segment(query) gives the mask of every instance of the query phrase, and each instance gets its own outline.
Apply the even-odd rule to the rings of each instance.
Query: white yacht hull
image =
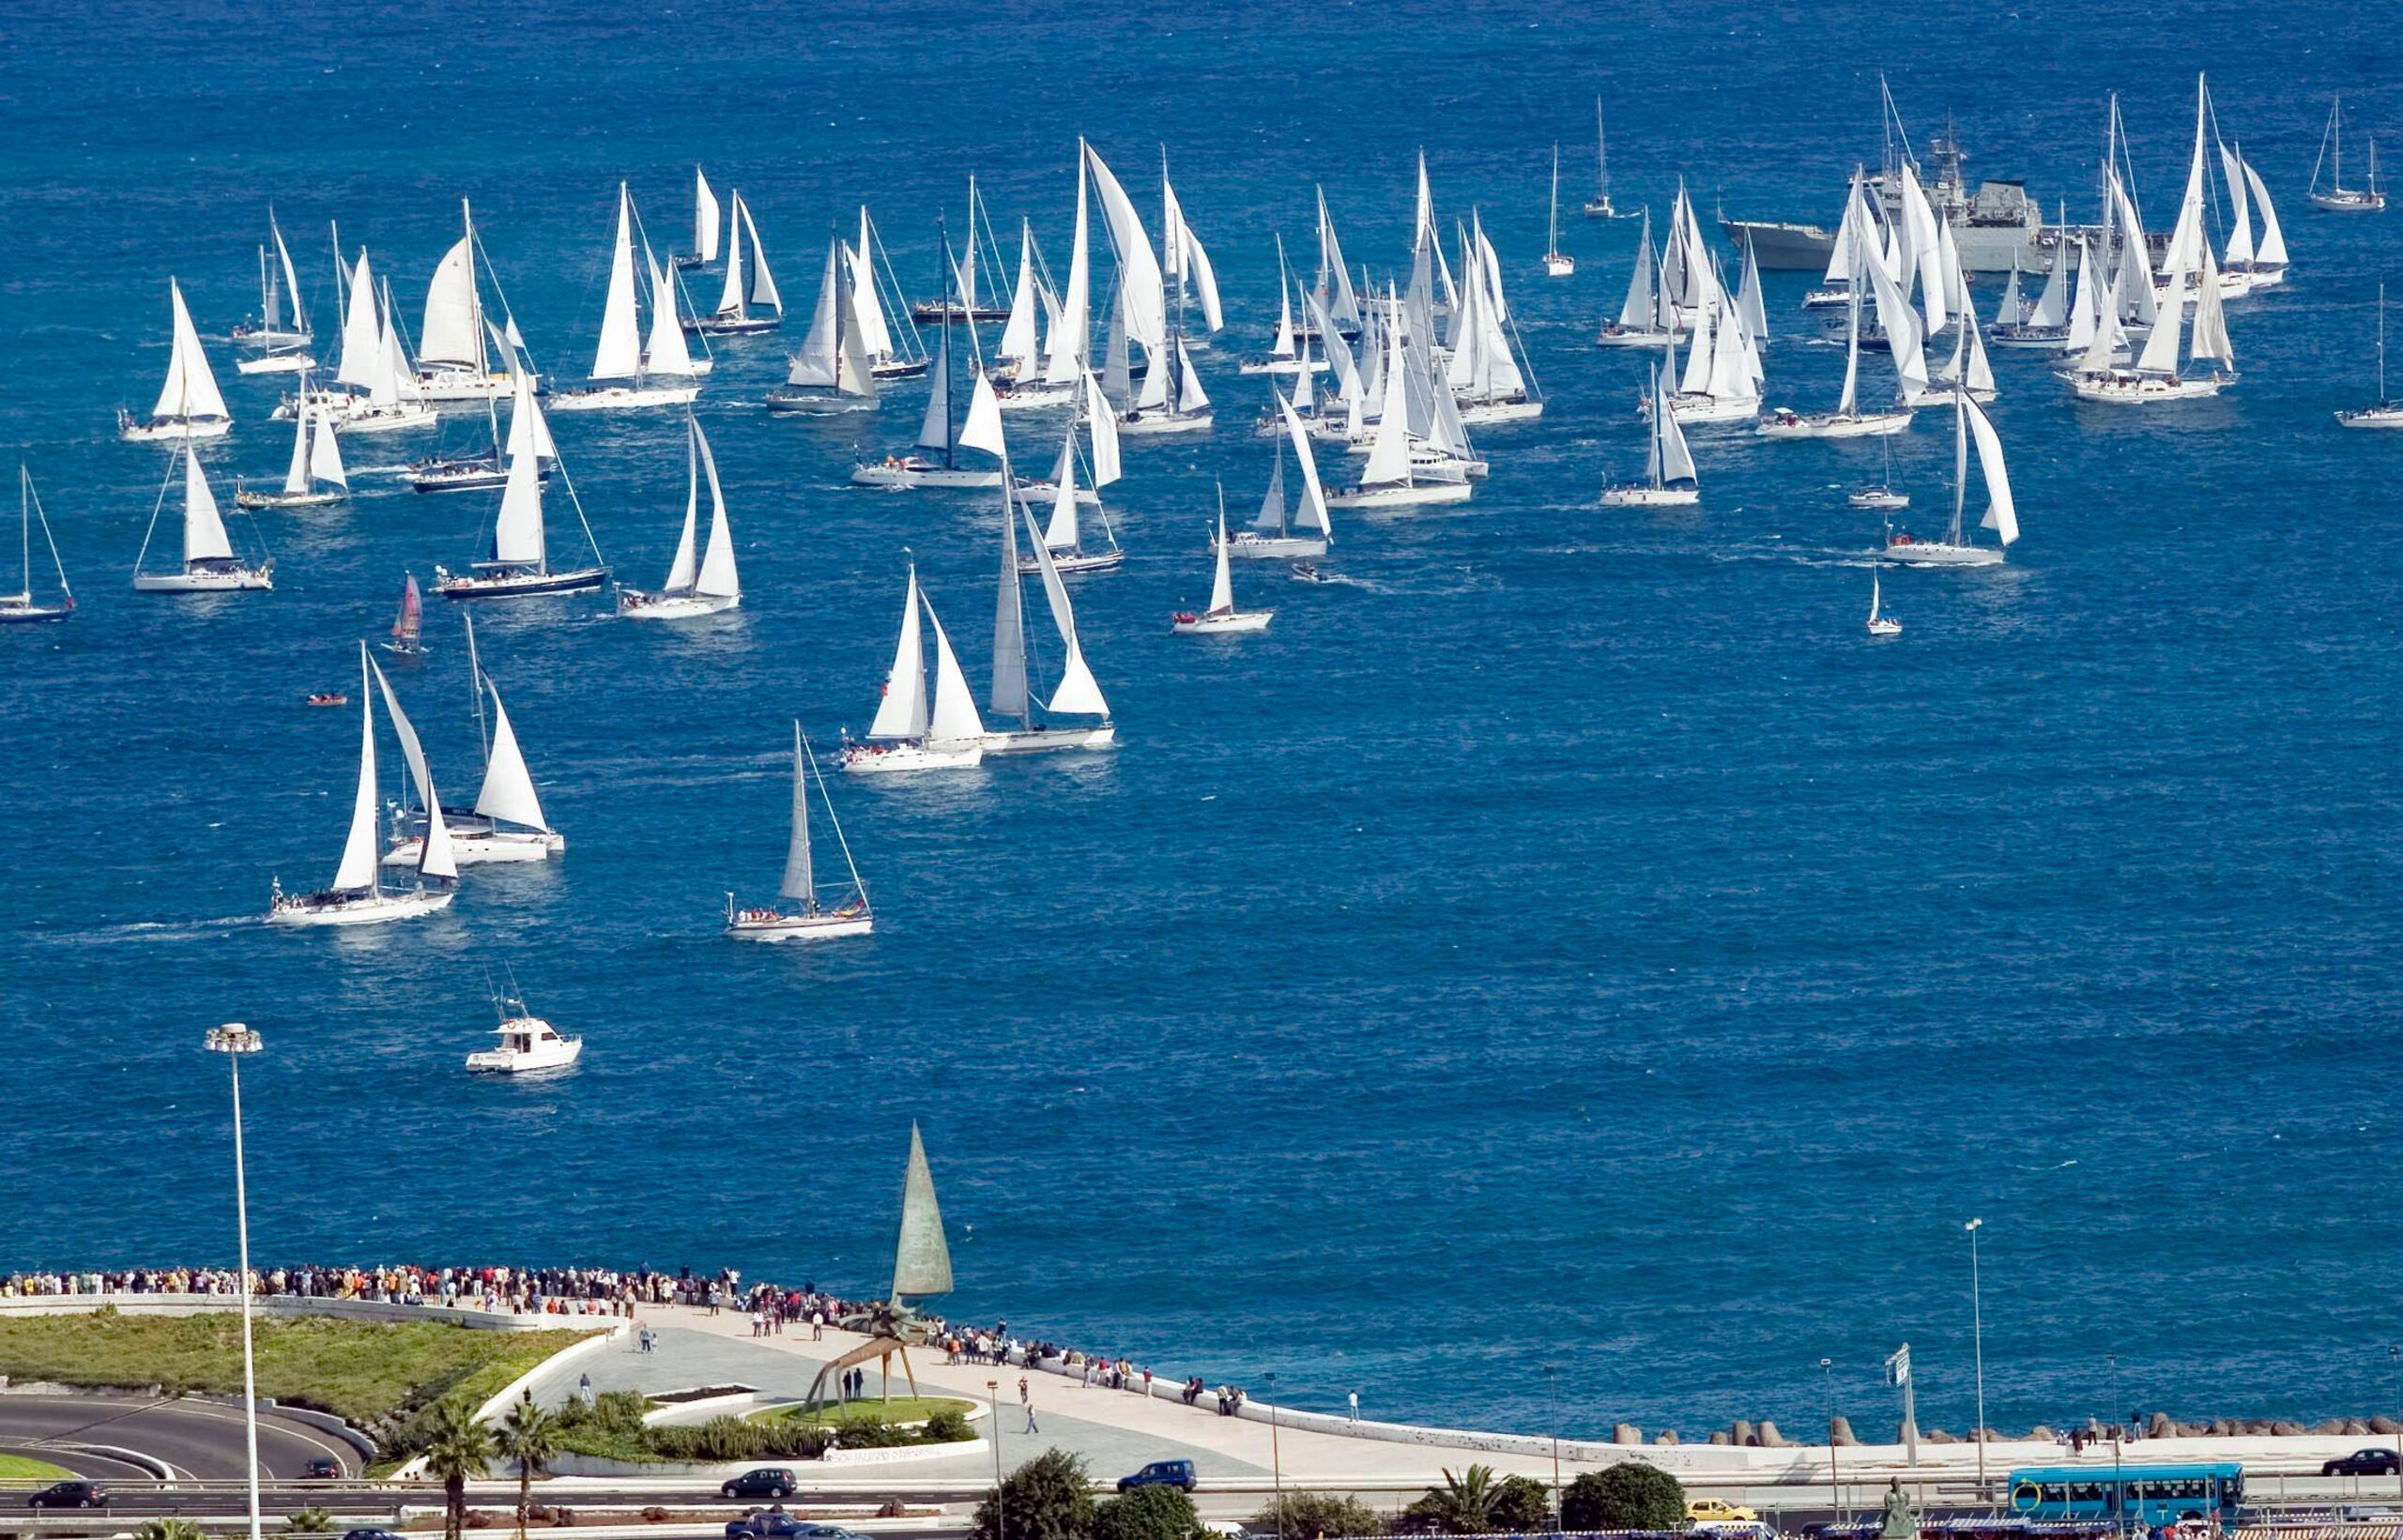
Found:
[[[873,929],[872,914],[834,911],[809,915],[783,915],[773,910],[736,910],[724,928],[724,934],[730,938],[773,942],[822,940],[869,935]]]
[[[599,589],[607,579],[608,570],[603,567],[560,572],[513,572],[489,575],[454,574],[436,565],[435,591],[450,600],[504,599],[564,594]]]
[[[1722,398],[1705,395],[1679,394],[1671,398],[1669,407],[1678,423],[1717,423],[1753,420],[1758,414],[1761,405],[1758,396]]]
[[[1997,547],[1915,541],[1890,544],[1872,554],[1896,564],[1911,566],[1980,566],[2003,564],[2005,553]]]
[[[272,354],[254,358],[237,360],[237,374],[250,375],[308,372],[317,368],[317,361],[311,354]]]
[[[998,394],[998,405],[1004,411],[1071,407],[1079,399],[1078,387],[1071,385],[1030,384],[1014,386]]]
[[[1665,330],[1627,328],[1614,325],[1603,328],[1596,338],[1597,345],[1614,347],[1664,348],[1671,343],[1671,333]]]
[[[1908,431],[1914,414],[1906,410],[1897,412],[1845,416],[1833,414],[1790,418],[1772,417],[1762,420],[1756,428],[1757,435],[1771,439],[1844,438],[1890,435]]]
[[[1600,493],[1598,499],[1599,506],[1607,508],[1627,508],[1692,506],[1699,503],[1699,492],[1697,487],[1654,487],[1646,485],[1606,486]]]
[[[1908,508],[1910,501],[1909,495],[1884,490],[1868,490],[1851,494],[1847,500],[1852,508],[1875,511],[1894,511]]]
[[[132,580],[134,591],[160,593],[196,593],[273,589],[272,572],[270,564],[263,567],[193,571],[163,573],[137,573]]]
[[[960,746],[934,747],[921,743],[882,744],[861,742],[849,743],[842,752],[842,769],[850,773],[896,773],[972,768],[980,765],[987,751],[985,742],[979,741]]]
[[[1188,635],[1219,635],[1264,632],[1273,618],[1274,611],[1245,612],[1230,611],[1222,614],[1185,615],[1172,618],[1171,633]]]
[[[2364,408],[2336,411],[2334,415],[2336,421],[2345,428],[2368,430],[2390,429],[2403,429],[2403,404],[2380,404]]]
[[[466,1067],[471,1074],[520,1075],[559,1070],[574,1065],[580,1058],[583,1042],[582,1038],[573,1038],[555,1045],[546,1044],[531,1051],[495,1050],[479,1051],[467,1056]]]
[[[696,382],[675,385],[648,385],[633,387],[606,387],[552,392],[543,400],[545,411],[554,412],[618,410],[690,404],[696,399],[701,388]]]
[[[448,820],[455,865],[536,863],[564,851],[564,836],[555,831],[462,829],[456,821]],[[422,855],[422,839],[412,837],[396,844],[381,858],[382,865],[416,867]]]
[[[333,490],[299,493],[267,493],[237,490],[233,500],[237,507],[247,510],[274,510],[327,506],[344,501],[348,496],[346,490],[339,488]]]
[[[1228,541],[1228,554],[1231,559],[1284,559],[1322,557],[1327,554],[1329,541],[1324,537],[1270,536],[1243,532],[1230,534]],[[1217,546],[1213,541],[1213,555]]]
[[[1544,266],[1547,276],[1557,278],[1571,276],[1575,270],[1575,259],[1560,253],[1549,253],[1544,259]]]
[[[1013,490],[1018,499],[1038,514],[1046,513],[1056,497],[1058,485],[1050,480],[1017,479]],[[1073,496],[1079,507],[1098,507],[1102,499],[1097,490],[1079,484]]]
[[[878,410],[880,405],[880,398],[781,389],[768,392],[764,404],[772,413],[804,416],[834,416]]]
[[[420,401],[443,404],[481,404],[488,401],[503,401],[514,394],[514,376],[505,373],[478,372],[465,367],[421,371],[413,383],[413,392]],[[536,393],[541,393],[543,388],[539,377],[531,382]]]
[[[368,892],[346,895],[321,893],[288,899],[279,894],[267,918],[269,924],[290,927],[352,926],[420,918],[448,907],[455,894],[450,890],[431,891],[422,888],[403,893]]]
[[[622,588],[618,593],[617,615],[627,619],[669,621],[701,618],[736,609],[741,603],[741,594],[726,595],[684,594],[665,595]]]
[[[855,464],[849,480],[853,485],[896,489],[987,489],[1000,486],[1002,474],[998,469],[983,470],[934,465],[913,465],[905,462],[892,461],[877,464]]]
[[[2231,377],[2213,375],[2171,378],[2114,373],[2109,374],[2070,374],[2069,386],[2076,400],[2102,404],[2136,405],[2215,397]]]
[[[169,419],[139,420],[121,415],[121,436],[125,441],[178,443],[220,438],[229,435],[233,424],[231,419]]]
[[[1469,500],[1475,489],[1464,481],[1455,482],[1423,482],[1407,485],[1347,489],[1326,492],[1325,499],[1329,506],[1352,509],[1376,509],[1456,503]]]
[[[1149,436],[1206,432],[1213,428],[1215,418],[1213,413],[1174,414],[1164,412],[1130,413],[1120,416],[1118,430],[1121,435]]]
[[[1941,408],[1951,404],[1955,391],[1954,387],[1939,382],[1924,389],[1901,391],[1898,399],[1906,411],[1923,408]],[[1968,390],[1969,398],[1982,404],[1992,402],[1996,396],[1995,390],[1989,389]]]
[[[1090,553],[1082,551],[1050,552],[1053,569],[1063,575],[1114,570],[1124,562],[1123,551],[1112,548]],[[1040,571],[1040,561],[1030,556],[1019,558],[1019,571],[1024,574],[1033,574]]]
[[[1525,401],[1472,404],[1463,402],[1458,404],[1462,423],[1469,426],[1483,426],[1539,419],[1544,412],[1544,403],[1539,400]]]
[[[1064,750],[1103,750],[1115,748],[1115,724],[1108,724],[1094,727],[1049,727],[1009,730],[987,733],[983,751],[987,755],[1020,755]]]
[[[1238,363],[1238,374],[1246,376],[1264,375],[1298,376],[1302,372],[1301,360],[1297,357],[1248,358]],[[1331,366],[1323,357],[1313,357],[1309,363],[1312,374],[1324,372]]]

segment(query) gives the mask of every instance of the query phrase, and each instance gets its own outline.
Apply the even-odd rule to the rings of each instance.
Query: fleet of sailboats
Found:
[[[589,388],[550,393],[551,411],[599,410],[662,405],[688,405],[698,396],[701,369],[687,346],[671,275],[660,267],[645,236],[640,244],[650,321],[647,335],[641,326],[635,254],[636,221],[629,189],[621,182],[602,325]]]

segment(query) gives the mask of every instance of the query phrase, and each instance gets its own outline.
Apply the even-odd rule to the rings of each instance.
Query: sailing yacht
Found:
[[[506,486],[510,461],[524,451],[535,458],[537,478],[546,486],[557,458],[556,448],[538,400],[529,393],[512,400],[509,426],[504,437],[495,404],[485,404],[491,450],[475,456],[439,455],[409,465],[406,474],[414,490],[421,493],[485,490]]]
[[[1215,565],[1212,594],[1208,607],[1198,615],[1181,610],[1171,617],[1172,633],[1200,635],[1229,634],[1265,631],[1274,616],[1271,610],[1242,612],[1235,607],[1232,594],[1222,483],[1218,490],[1219,509],[1211,544]]]
[[[1049,516],[1042,536],[1043,557],[1029,556],[1021,560],[1021,572],[1033,573],[1045,559],[1064,574],[1116,569],[1125,557],[1098,493],[1118,480],[1123,471],[1116,424],[1097,379],[1086,374],[1084,413],[1067,423],[1053,473],[1048,483],[1013,479],[1014,498],[1032,518],[1036,499],[1048,496]],[[1093,447],[1092,489],[1079,488],[1076,478],[1079,462],[1078,431],[1080,425],[1089,433]],[[1097,511],[1106,545],[1087,548],[1081,510],[1089,504]],[[993,442],[1000,443],[998,418],[993,427]]]
[[[1642,212],[1642,234],[1626,297],[1615,320],[1604,322],[1597,338],[1598,345],[1652,347],[1666,346],[1675,334],[1675,313],[1659,273],[1659,265],[1652,240],[1648,208]]]
[[[1382,404],[1357,487],[1326,492],[1328,506],[1362,510],[1462,502],[1474,496],[1465,465],[1429,447],[1415,446],[1411,427],[1411,378],[1420,376],[1431,428],[1437,404],[1453,400],[1446,389],[1426,377],[1428,349],[1415,339],[1405,347],[1398,318],[1381,328]]]
[[[2106,311],[2091,343],[2067,377],[2075,399],[2102,404],[2147,404],[2215,396],[2235,379],[2232,348],[2226,327],[2215,259],[2207,245],[2202,252],[2201,282],[2187,363],[2215,362],[2221,367],[2213,373],[2181,374],[2179,356],[2184,306],[2175,303],[2164,305],[2131,366],[2119,363],[2113,356],[2124,333],[2117,317]],[[2168,293],[2178,294],[2185,280],[2185,272],[2173,267]]]
[[[565,1070],[578,1061],[584,1043],[583,1037],[563,1037],[548,1020],[533,1014],[513,989],[511,993],[497,994],[494,1001],[499,1021],[493,1033],[500,1040],[494,1048],[467,1054],[464,1064],[467,1071],[477,1074],[527,1075]]]
[[[1839,402],[1833,414],[1803,416],[1782,406],[1760,422],[1755,434],[1768,438],[1839,438],[1890,435],[1907,431],[1914,415],[1909,407],[1866,414],[1860,410],[1858,396],[1860,331],[1859,282],[1850,284],[1844,379]]]
[[[1306,337],[1316,332],[1314,327],[1307,331],[1295,325],[1293,296],[1300,282],[1289,269],[1280,234],[1276,237],[1280,279],[1280,310],[1270,350],[1265,355],[1243,358],[1238,365],[1238,373],[1247,375],[1275,374],[1291,375],[1313,370],[1324,371],[1330,365],[1324,356],[1314,363],[1309,358]]]
[[[121,407],[118,414],[121,437],[129,441],[179,442],[220,437],[231,432],[232,420],[203,348],[178,282],[170,277],[172,349],[164,385],[148,418],[137,419]]]
[[[1607,144],[1601,99],[1596,97],[1598,168],[1597,195],[1584,204],[1584,214],[1588,218],[1618,219],[1627,217],[1615,209],[1612,200],[1607,158]]]
[[[992,233],[989,213],[972,173],[969,180],[966,251],[954,266],[945,235],[945,276],[941,299],[913,303],[909,313],[913,323],[930,325],[955,320],[971,323],[1006,321],[1012,310],[990,302],[1003,294],[996,280],[1002,251]]]
[[[782,321],[781,299],[748,207],[739,190],[731,191],[725,220],[726,279],[716,309],[712,314],[683,318],[680,323],[685,330],[711,335],[745,335],[775,329]],[[747,245],[751,267],[746,281],[744,254]]]
[[[1880,638],[1899,635],[1903,629],[1901,621],[1882,612],[1881,564],[1872,561],[1873,589],[1872,602],[1865,624],[1867,635]]]
[[[385,650],[398,657],[416,658],[423,656],[426,650],[421,643],[422,603],[421,592],[412,573],[405,573],[405,579],[393,624],[390,629],[390,640],[381,645]]]
[[[169,489],[177,474],[172,464],[152,514],[132,581],[135,591],[179,593],[272,589],[273,560],[269,557],[251,566],[237,557],[214,496],[190,446],[186,445],[180,468],[184,486],[182,560],[178,570],[156,573],[141,571]]]
[[[860,208],[858,243],[845,248],[850,266],[853,312],[873,376],[881,381],[926,375],[930,366],[885,248],[865,204]],[[895,328],[894,315],[907,331],[907,345]]]
[[[880,404],[880,392],[862,333],[851,262],[842,240],[831,238],[817,307],[801,352],[791,358],[786,386],[769,392],[764,403],[772,412],[822,415],[876,409]]]
[[[1133,404],[1119,415],[1117,426],[1121,435],[1152,435],[1208,431],[1214,424],[1214,413],[1192,360],[1186,340],[1181,329],[1171,332],[1163,344],[1152,352],[1141,388]]]
[[[359,773],[348,835],[334,879],[327,890],[298,895],[285,894],[278,880],[272,884],[268,923],[297,927],[366,924],[418,917],[447,907],[454,896],[457,870],[444,820],[436,816],[414,861],[418,878],[412,887],[385,889],[376,855],[378,813],[374,702],[368,692],[371,678],[382,687],[382,695],[424,806],[439,806],[428,767],[413,732],[362,640],[360,644],[362,733]]]
[[[2377,338],[2378,399],[2371,406],[2338,410],[2334,415],[2339,425],[2352,429],[2403,429],[2403,404],[2388,399],[2385,383],[2384,284],[2379,285]]]
[[[688,499],[680,540],[666,584],[661,590],[647,592],[620,586],[616,612],[623,618],[665,620],[682,619],[720,613],[741,604],[741,589],[720,480],[712,450],[696,420],[688,415]],[[711,500],[711,519],[705,547],[696,546],[698,494],[705,476]]]
[[[486,557],[472,563],[468,573],[453,573],[438,565],[435,569],[436,591],[448,599],[469,600],[560,594],[598,589],[609,576],[571,482],[568,489],[594,559],[590,567],[555,570],[548,566],[542,478],[536,452],[513,454]],[[525,375],[519,375],[516,411],[527,419],[531,396]]]
[[[62,563],[26,466],[21,464],[21,571],[23,585],[14,593],[0,593],[0,624],[38,623],[66,620],[76,607]],[[37,604],[34,601],[30,554],[30,528],[38,521],[57,575],[61,600],[54,604]]]
[[[470,619],[466,626],[471,694],[485,760],[484,774],[472,808],[443,808],[444,841],[457,865],[536,862],[564,852],[564,835],[549,826],[525,756],[494,680],[482,669]],[[417,809],[394,809],[390,845],[382,861],[389,866],[417,863],[429,825],[423,809],[434,805],[432,798],[421,796]],[[488,700],[492,711],[488,722],[484,709]]]
[[[417,400],[438,404],[477,403],[511,394],[518,374],[530,372],[515,321],[503,296],[499,325],[496,325],[482,300],[477,263],[499,294],[498,280],[475,227],[470,205],[462,199],[463,234],[437,265],[429,285],[416,352],[417,373],[409,390]]]
[[[1948,530],[1942,540],[1921,541],[1890,532],[1882,551],[1872,553],[1889,561],[1912,566],[1999,565],[2006,559],[2007,547],[2018,538],[2015,507],[2000,441],[1983,407],[1964,392],[1953,395],[1956,422],[1953,508]],[[1998,543],[1990,547],[1976,543],[1965,526],[1968,448],[1974,440],[1989,502],[1977,526],[1996,530]]]
[[[1070,596],[1048,549],[1048,536],[1036,534],[1031,512],[1004,497],[1003,509],[1003,537],[995,617],[992,686],[988,700],[995,721],[1018,724],[987,730],[983,742],[986,754],[1018,754],[1072,749],[1100,750],[1115,747],[1115,728],[1108,704],[1083,655]],[[1020,584],[1027,568],[1018,555],[1017,537],[1021,520],[1031,541],[1033,557],[1063,649],[1062,679],[1047,702],[1033,695],[1029,683],[1029,657]],[[1055,718],[1098,719],[1056,723]]]
[[[1691,334],[1687,363],[1677,390],[1668,398],[1670,409],[1686,424],[1745,421],[1759,415],[1760,402],[1740,317],[1731,305],[1705,311],[1696,318]]]
[[[701,267],[715,262],[719,255],[723,217],[722,206],[700,166],[696,165],[695,179],[694,250],[688,252],[673,253],[670,265],[678,268]]]
[[[1556,143],[1554,148],[1547,249],[1543,261],[1547,275],[1555,278],[1571,276],[1576,268],[1574,259],[1561,253],[1558,236],[1559,153]]]
[[[986,753],[986,735],[957,659],[931,605],[923,596],[911,562],[904,608],[895,658],[875,716],[864,740],[852,741],[846,732],[841,762],[847,772],[885,773],[975,767]],[[929,712],[920,615],[934,631],[937,659],[933,710]],[[1014,565],[1009,581],[1016,583]]]
[[[1499,261],[1477,214],[1472,214],[1446,378],[1462,423],[1479,425],[1528,420],[1541,417],[1545,402],[1533,383],[1531,367],[1516,339],[1516,329],[1502,291]]]
[[[2072,265],[2072,245],[2066,238],[2054,248],[2051,264],[2045,274],[2043,289],[2031,307],[2021,297],[2021,270],[2015,259],[2009,282],[1988,336],[1996,347],[2059,350],[2069,342],[2069,283],[2067,275]]]
[[[551,411],[602,410],[661,405],[690,405],[701,389],[680,321],[671,281],[654,260],[646,236],[642,244],[651,313],[647,344],[640,327],[633,239],[636,220],[627,185],[622,182],[602,325],[590,378],[596,383],[589,388],[550,393]]]
[[[2347,189],[2342,181],[2342,140],[2341,98],[2334,99],[2306,197],[2314,206],[2327,211],[2355,213],[2383,211],[2386,197],[2378,185],[2375,140],[2370,141],[2367,161],[2367,180],[2365,188]],[[2330,187],[2322,191],[2319,175],[2324,164],[2331,168]]]
[[[231,336],[237,345],[259,349],[257,357],[237,360],[237,373],[245,375],[278,373],[297,373],[317,367],[308,350],[314,337],[290,253],[269,206],[270,244],[258,248],[262,303],[257,325],[237,325]]]
[[[886,456],[880,464],[856,463],[849,477],[852,484],[894,488],[980,488],[999,486],[1002,472],[958,465],[957,455],[964,441],[955,423],[952,333],[952,292],[947,281],[943,302],[936,308],[941,326],[926,409],[914,448],[940,456],[940,462],[918,452]],[[969,415],[972,421],[991,413],[993,431],[998,432],[1000,404],[993,388],[979,365],[972,389]],[[947,235],[944,243],[945,271],[954,271]]]
[[[1653,507],[1694,505],[1699,501],[1697,471],[1675,412],[1670,409],[1664,384],[1665,370],[1657,366],[1652,370],[1649,388],[1650,409],[1647,413],[1647,458],[1644,481],[1605,486],[1599,496],[1600,507]]]
[[[1272,387],[1284,441],[1278,446],[1272,477],[1260,511],[1249,529],[1236,531],[1220,542],[1230,555],[1239,558],[1313,558],[1324,557],[1332,541],[1325,497],[1307,430],[1291,401]],[[1298,520],[1287,505],[1284,466],[1288,444],[1292,450],[1302,483]]]
[[[1875,511],[1890,512],[1907,508],[1910,501],[1909,495],[1891,489],[1891,437],[1880,437],[1882,471],[1880,484],[1874,488],[1862,488],[1851,493],[1847,500],[1853,508]]]
[[[382,286],[382,304],[364,248],[354,269],[346,269],[336,252],[337,306],[344,314],[339,358],[331,387],[320,387],[304,372],[298,390],[283,399],[271,414],[276,420],[288,420],[307,412],[329,416],[338,432],[357,434],[407,430],[435,425],[437,414],[419,394],[415,371],[408,365],[388,284]]]
[[[303,411],[295,418],[295,439],[286,475],[280,492],[245,490],[237,480],[235,506],[245,509],[284,509],[324,506],[344,500],[348,495],[346,475],[330,417]]]
[[[829,939],[871,934],[874,922],[869,901],[834,809],[830,793],[797,721],[794,735],[789,844],[778,897],[796,906],[790,914],[777,907],[738,907],[733,892],[727,892],[725,933],[728,938],[768,941]],[[808,811],[810,780],[815,779],[849,876],[847,893],[831,903],[819,892],[815,877]]]

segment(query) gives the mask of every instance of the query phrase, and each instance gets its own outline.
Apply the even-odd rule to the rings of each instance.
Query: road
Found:
[[[132,1456],[143,1455],[166,1464],[172,1476],[202,1480],[240,1480],[247,1472],[243,1417],[238,1408],[203,1401],[119,1396],[0,1395],[0,1451],[25,1454],[86,1476],[113,1482],[151,1477],[153,1470]],[[259,1418],[259,1454],[264,1475],[300,1478],[314,1459],[333,1458],[354,1475],[361,1467],[357,1451],[340,1438],[306,1424],[267,1412]]]

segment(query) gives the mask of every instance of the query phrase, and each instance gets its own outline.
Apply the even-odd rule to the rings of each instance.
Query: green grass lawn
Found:
[[[436,1400],[456,1396],[478,1404],[585,1334],[572,1331],[486,1332],[434,1321],[391,1324],[323,1317],[258,1319],[254,1321],[257,1388],[260,1395],[332,1413],[370,1431],[391,1451],[410,1448],[408,1424]],[[0,1373],[16,1381],[51,1381],[91,1388],[161,1385],[167,1393],[202,1392],[239,1395],[242,1381],[239,1313],[232,1311],[187,1317],[96,1313],[0,1319]]]
[[[766,1409],[752,1414],[753,1420],[799,1422],[806,1425],[838,1426],[850,1422],[864,1420],[900,1424],[923,1422],[941,1410],[954,1410],[964,1416],[975,1410],[972,1402],[957,1398],[926,1396],[915,1397],[896,1396],[888,1402],[871,1397],[844,1403],[800,1403]]]
[[[72,1473],[63,1468],[28,1456],[0,1452],[0,1481],[33,1482],[47,1482],[69,1478]]]

